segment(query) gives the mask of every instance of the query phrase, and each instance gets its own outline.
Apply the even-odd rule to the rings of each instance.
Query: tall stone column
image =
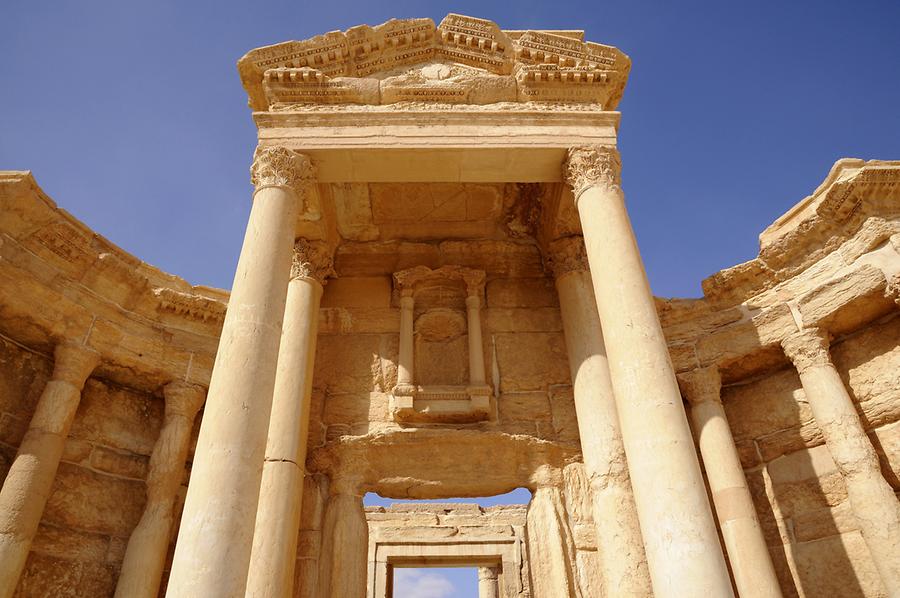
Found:
[[[496,567],[478,567],[478,598],[499,598],[498,577],[498,573]]]
[[[332,273],[332,262],[327,245],[300,240],[295,245],[276,375],[272,410],[248,577],[246,597],[280,598],[292,595],[302,503],[314,363],[317,337],[319,306],[326,277]]]
[[[614,588],[617,596],[648,596],[652,594],[649,574],[619,424],[602,332],[582,237],[570,237],[554,242],[550,247],[549,262],[556,281],[574,391],[574,399],[585,468],[590,481],[594,521],[603,579],[606,588]]]
[[[363,598],[366,594],[368,553],[368,526],[361,496],[357,495],[355,485],[352,480],[340,478],[332,481],[331,492],[324,515],[319,579],[317,591],[320,598]]]
[[[807,329],[795,333],[782,340],[783,349],[797,369],[810,408],[824,438],[827,447],[844,479],[851,507],[856,517],[861,534],[867,546],[889,596],[900,596],[900,505],[891,487],[882,474],[878,457],[866,433],[853,402],[830,358],[828,333],[819,329]]]
[[[526,539],[533,598],[581,598],[581,593],[575,578],[573,568],[575,561],[575,547],[562,496],[558,487],[550,485],[537,487],[529,504],[526,519]]]
[[[206,398],[206,391],[203,387],[183,382],[177,381],[164,386],[165,406],[164,423],[151,455],[147,481],[147,502],[141,518],[129,539],[115,593],[116,598],[157,598],[175,515],[175,501],[183,476],[195,416]]]
[[[56,346],[54,353],[55,360],[53,372],[39,399],[36,409],[0,492],[0,596],[7,598],[12,596],[25,565],[32,541],[37,531],[81,397],[82,388],[99,361],[99,355],[89,347],[65,342]]]
[[[720,397],[721,381],[717,365],[677,375],[684,398],[691,404],[691,415],[719,523],[738,593],[741,597],[781,598],[782,593],[749,490]]]
[[[297,214],[313,172],[309,158],[283,148],[257,149],[250,175],[256,190],[213,370],[175,552],[167,595],[174,597],[214,596],[224,598],[244,596],[267,436]]]
[[[610,372],[653,589],[656,598],[695,596],[733,596],[731,583],[719,541],[687,419],[654,302],[626,209],[620,183],[620,159],[615,148],[595,146],[569,149],[564,178],[572,185],[583,231],[595,295],[606,344]]]

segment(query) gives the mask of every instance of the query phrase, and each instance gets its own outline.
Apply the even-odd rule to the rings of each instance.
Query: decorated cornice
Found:
[[[621,183],[621,162],[619,153],[614,147],[602,146],[586,146],[570,148],[564,166],[564,179],[572,187],[576,201],[584,190],[590,187],[600,187],[606,190],[619,188]]]
[[[375,27],[363,25],[298,41],[289,41],[252,50],[239,60],[238,69],[253,111],[277,110],[292,106],[350,104],[381,105],[407,101],[450,104],[491,104],[499,102],[546,102],[602,105],[602,110],[614,110],[621,98],[630,68],[630,58],[614,47],[581,40],[574,32],[526,31],[503,31],[492,21],[450,13],[437,27],[431,19],[392,20]],[[437,67],[415,73],[416,65],[430,65]]]

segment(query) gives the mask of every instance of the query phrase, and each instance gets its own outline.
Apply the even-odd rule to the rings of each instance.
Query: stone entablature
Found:
[[[582,32],[526,31],[504,31],[491,21],[451,13],[436,26],[431,19],[392,20],[375,27],[361,25],[343,32],[335,31],[303,41],[291,41],[252,50],[239,61],[238,68],[253,110],[301,109],[305,105],[425,103],[480,105],[507,102],[583,103],[601,105],[603,110],[614,110],[622,95],[630,68],[630,58],[614,47],[582,41]]]

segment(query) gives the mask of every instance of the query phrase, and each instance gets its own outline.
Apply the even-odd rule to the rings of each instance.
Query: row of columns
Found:
[[[582,147],[569,150],[564,177],[572,187],[585,238],[558,241],[550,250],[566,337],[585,463],[590,479],[604,583],[622,596],[734,595],[678,385],[687,397],[736,585],[741,595],[780,596],[778,585],[719,398],[720,379],[715,369],[701,370],[676,378],[621,193],[618,153],[611,147]],[[290,596],[300,514],[319,300],[331,266],[325,246],[294,241],[294,224],[313,176],[309,158],[282,148],[258,149],[251,172],[256,191],[211,380],[168,588],[169,596]],[[794,361],[827,444],[845,478],[862,534],[890,593],[900,589],[900,506],[880,472],[878,461],[849,396],[828,356],[827,337],[820,331],[802,331],[783,342],[786,354]],[[85,347],[63,344],[56,349],[56,367],[0,495],[0,588],[15,588],[38,524],[85,381],[96,364],[97,355]],[[117,596],[151,596],[157,593],[193,418],[203,401],[203,389],[179,383],[166,387],[166,420],[151,459],[147,508],[128,545]],[[324,543],[334,552],[365,531],[365,519],[353,487],[336,484],[326,510]],[[349,595],[366,573],[364,561],[346,569],[319,571],[326,596]],[[401,335],[399,383],[412,383],[411,348]],[[411,328],[412,296],[401,298],[401,328]],[[468,311],[476,316],[480,305],[472,303]]]

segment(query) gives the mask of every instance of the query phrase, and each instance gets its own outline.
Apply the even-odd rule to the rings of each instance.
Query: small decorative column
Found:
[[[13,595],[27,559],[31,544],[38,528],[81,397],[82,388],[99,361],[99,355],[89,347],[65,342],[56,346],[54,353],[55,360],[53,372],[39,399],[36,409],[0,492],[0,596],[7,598]]]
[[[720,397],[721,381],[717,365],[677,375],[684,398],[691,404],[691,416],[698,439],[702,459],[705,466],[715,508],[738,593],[741,597],[781,598],[782,593],[758,519]]]
[[[313,174],[309,158],[280,147],[257,149],[250,177],[256,188],[249,220],[217,352],[180,527],[167,594],[173,597],[213,596],[220,598],[238,598],[244,596],[256,514],[282,324],[298,210]]]
[[[900,596],[900,505],[891,487],[882,475],[878,457],[865,431],[854,404],[830,358],[828,333],[819,329],[807,329],[795,333],[782,340],[783,349],[797,369],[809,406],[825,440],[826,445],[845,481],[851,508],[856,516],[861,534],[866,543],[889,596]]]
[[[400,326],[397,387],[394,392],[395,395],[407,395],[411,397],[414,393],[414,380],[413,376],[414,360],[414,300],[412,288],[404,288],[401,293],[400,304],[401,313]]]
[[[324,243],[311,243],[301,239],[295,245],[276,375],[272,410],[246,592],[247,597],[281,598],[292,595],[302,504],[312,384],[318,325],[319,306],[326,277],[333,273],[331,255]]]
[[[498,579],[498,573],[496,567],[478,567],[478,598],[499,598]]]
[[[651,584],[619,424],[602,332],[582,237],[568,237],[551,244],[548,260],[556,281],[573,385],[575,406],[585,468],[590,481],[593,512],[602,576],[606,588],[614,588],[617,596],[651,596]]]
[[[356,485],[352,479],[338,478],[331,483],[331,495],[326,506],[323,525],[320,568],[317,595],[321,598],[362,598],[366,595],[368,552],[368,526],[361,496],[357,494]]]
[[[616,148],[595,146],[569,149],[564,178],[572,186],[582,226],[597,305],[605,339],[610,373],[655,598],[695,596],[727,597],[733,593],[689,427],[659,319],[627,213],[620,184],[620,160]]]
[[[206,398],[206,391],[203,387],[176,380],[163,388],[165,399],[165,415],[162,429],[152,452],[147,480],[147,502],[141,518],[129,539],[115,593],[116,598],[157,598],[175,517],[174,508],[177,493],[182,481],[195,416]]]
[[[484,275],[479,271],[477,276],[470,276],[465,279],[467,294],[466,300],[469,371],[469,386],[467,390],[472,407],[472,411],[487,415],[490,411],[490,404],[491,390],[486,381],[484,354],[480,313],[481,309],[481,296],[484,290]]]

